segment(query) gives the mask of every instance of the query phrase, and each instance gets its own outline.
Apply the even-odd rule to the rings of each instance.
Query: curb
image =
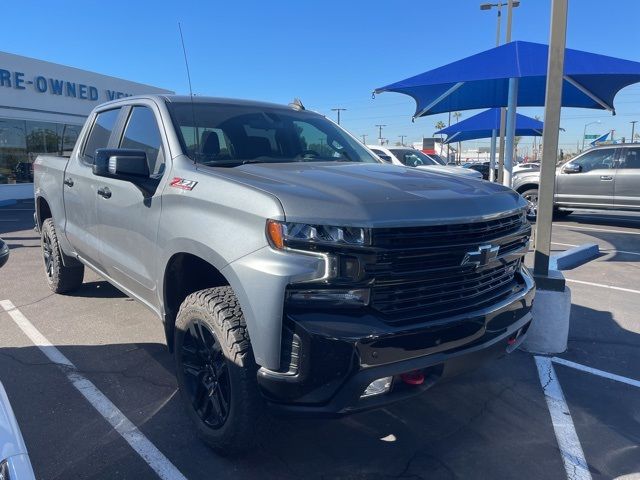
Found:
[[[589,243],[574,247],[567,250],[550,258],[549,267],[550,270],[566,270],[580,265],[596,258],[599,254],[599,249],[598,245]]]

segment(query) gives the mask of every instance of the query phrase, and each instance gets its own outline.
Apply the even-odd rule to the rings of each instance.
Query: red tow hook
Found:
[[[519,329],[512,337],[508,338],[507,343],[510,346],[514,345],[518,339],[522,331],[522,329]]]
[[[418,370],[408,372],[400,375],[402,381],[409,385],[420,385],[424,383],[425,377],[422,371]]]

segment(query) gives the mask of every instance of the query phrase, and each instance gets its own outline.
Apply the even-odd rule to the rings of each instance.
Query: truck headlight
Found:
[[[286,222],[282,222],[270,219],[266,223],[267,238],[272,246],[278,249],[283,249],[287,247],[309,247],[315,245],[352,246],[356,247],[370,245],[370,230],[366,228],[356,227],[347,227]]]

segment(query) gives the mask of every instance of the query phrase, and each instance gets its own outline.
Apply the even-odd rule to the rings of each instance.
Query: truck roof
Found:
[[[145,95],[140,95],[124,97],[99,105],[101,106],[122,103],[126,103],[136,99],[152,99],[158,101],[163,101],[169,103],[174,103],[190,102],[193,97],[193,102],[198,104],[207,103],[237,105],[249,106],[266,108],[295,109],[288,105],[252,100],[216,97],[202,96],[177,95],[161,94],[147,94]]]

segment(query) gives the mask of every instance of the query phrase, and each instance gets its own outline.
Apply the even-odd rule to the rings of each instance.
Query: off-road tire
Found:
[[[221,455],[235,455],[252,449],[264,433],[268,423],[268,417],[264,400],[259,390],[256,376],[258,367],[255,362],[245,321],[238,301],[231,287],[226,286],[206,289],[193,293],[186,297],[179,309],[175,326],[174,349],[177,379],[182,399],[188,415],[194,424],[201,439]],[[202,377],[185,373],[185,363],[190,362],[194,354],[186,349],[193,336],[189,329],[192,324],[207,327],[220,345],[226,366],[229,389],[228,413],[226,419],[222,425],[216,428],[209,425],[201,418],[195,407],[197,393],[192,389],[202,386],[194,379]]]
[[[41,245],[45,269],[45,273],[49,287],[55,293],[61,294],[71,292],[78,289],[83,284],[84,270],[84,265],[65,266],[63,262],[62,256],[53,220],[52,218],[48,218],[43,223],[41,230]]]

